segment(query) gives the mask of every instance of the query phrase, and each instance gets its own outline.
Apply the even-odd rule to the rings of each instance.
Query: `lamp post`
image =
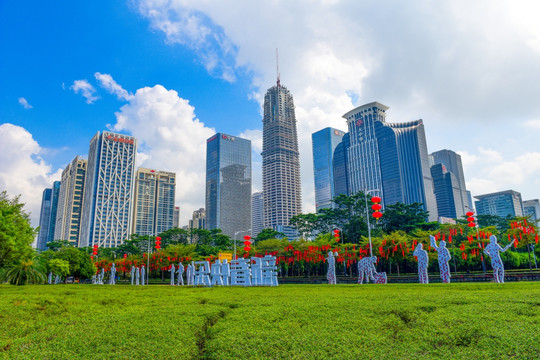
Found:
[[[371,228],[369,218],[369,213],[367,201],[367,195],[372,192],[380,192],[380,190],[378,189],[371,189],[373,190],[368,190],[364,191],[365,196],[366,216],[367,223],[368,229],[368,235],[370,251],[370,257],[372,257],[373,256],[372,251],[371,230]]]
[[[236,246],[237,234],[251,231],[253,229],[249,228],[251,229],[236,231],[234,235],[234,260],[238,259],[237,258],[236,253]]]

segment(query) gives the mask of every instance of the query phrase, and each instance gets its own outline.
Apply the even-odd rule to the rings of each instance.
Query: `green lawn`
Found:
[[[158,286],[141,287],[84,285],[0,286],[0,358],[7,359],[320,359],[416,359],[431,358],[484,359],[491,358],[540,359],[540,282],[518,283],[433,284],[343,285],[283,285],[276,288],[201,288]]]

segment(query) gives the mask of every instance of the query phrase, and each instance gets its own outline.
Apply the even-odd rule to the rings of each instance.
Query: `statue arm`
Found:
[[[502,247],[501,250],[503,252],[507,251],[513,244],[514,244],[515,240],[511,241],[504,249]]]
[[[435,236],[434,238],[431,234],[430,237],[430,245],[435,248],[435,249],[438,253],[439,250],[438,245],[437,247]]]

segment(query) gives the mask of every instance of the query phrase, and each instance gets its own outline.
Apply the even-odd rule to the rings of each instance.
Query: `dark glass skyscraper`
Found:
[[[523,207],[521,193],[513,190],[507,190],[499,192],[474,196],[478,199],[475,203],[478,216],[479,215],[493,215],[503,217],[505,217],[509,215],[513,217],[523,216]]]
[[[54,240],[54,236],[58,203],[58,198],[60,187],[60,181],[54,181],[52,189],[46,189],[43,191],[39,225],[40,227],[39,233],[37,239],[37,243],[36,248],[42,251],[47,249],[47,243]]]
[[[289,226],[289,222],[292,217],[301,213],[302,205],[301,194],[300,167],[296,121],[293,98],[289,91],[278,80],[277,84],[266,91],[264,103],[262,168],[263,172],[264,212],[265,228],[271,228],[277,231],[283,232],[290,238],[295,236],[295,230]]]
[[[322,208],[328,208],[332,207],[332,200],[336,195],[334,179],[334,154],[336,149],[343,139],[345,133],[336,129],[328,127],[312,134],[312,142],[314,173],[316,210],[318,211]]]
[[[349,178],[349,165],[348,156],[350,145],[350,138],[349,133],[345,133],[340,144],[339,143],[334,151],[333,161],[334,191],[334,197],[341,194],[350,195]]]
[[[449,172],[444,164],[441,163],[431,166],[431,174],[433,179],[435,196],[436,198],[438,213],[439,217],[445,217],[453,219],[460,218],[463,214],[457,210],[463,208],[461,190],[457,178],[453,173]]]
[[[252,185],[251,168],[251,141],[234,136],[218,133],[207,140],[206,187],[206,229],[213,229],[220,228],[225,235],[234,237],[236,232],[241,231],[245,232],[251,228],[251,189]]]
[[[473,207],[472,200],[469,200],[470,196],[466,188],[465,180],[461,157],[460,155],[451,150],[444,149],[444,150],[437,151],[432,153],[433,164],[444,164],[447,171],[453,174],[456,178],[459,189],[459,194],[460,200],[455,203],[456,208],[455,209],[456,216],[454,217],[460,218]],[[447,216],[445,215],[439,214],[439,216]]]

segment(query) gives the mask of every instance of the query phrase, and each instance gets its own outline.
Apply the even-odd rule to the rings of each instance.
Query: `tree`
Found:
[[[256,236],[255,240],[257,243],[264,240],[281,238],[285,236],[286,235],[282,233],[269,228],[265,228]]]
[[[61,259],[67,261],[69,264],[69,273],[76,277],[87,278],[91,278],[95,273],[95,267],[85,249],[80,249],[72,247],[64,247],[59,251],[54,253],[54,259]]]
[[[419,203],[408,204],[396,203],[397,204],[387,205],[382,217],[379,222],[384,232],[389,233],[397,231],[402,231],[409,233],[417,229],[428,230],[435,230],[431,228],[430,223],[426,223],[429,213],[423,209],[423,204]],[[438,225],[436,222],[434,225],[436,229]]]
[[[188,244],[189,234],[187,230],[179,228],[173,228],[163,232],[159,235],[162,239],[162,246],[165,247],[171,244],[184,244],[184,245]]]
[[[27,260],[22,260],[3,269],[0,273],[0,283],[8,282],[13,285],[24,285],[29,282],[35,284],[39,284],[44,282],[45,280],[44,268],[38,261],[33,259]]]
[[[63,278],[70,274],[70,265],[68,261],[60,259],[51,259],[48,263],[48,270],[53,273],[53,274],[58,275],[62,278]]]
[[[31,247],[38,230],[31,227],[30,220],[30,215],[23,209],[25,205],[19,202],[20,195],[10,199],[6,191],[0,192],[0,268],[2,268],[31,259],[35,251]]]
[[[47,248],[50,250],[55,251],[59,251],[62,247],[66,247],[71,246],[70,242],[66,240],[54,240],[47,243]]]

